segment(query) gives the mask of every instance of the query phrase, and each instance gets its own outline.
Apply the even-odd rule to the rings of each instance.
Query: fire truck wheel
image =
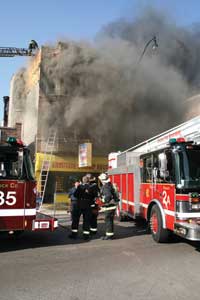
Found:
[[[18,230],[20,231],[15,231],[13,235],[15,238],[16,238],[22,235],[24,231],[25,230]]]
[[[155,204],[152,208],[150,218],[150,228],[153,239],[158,243],[162,243],[167,242],[169,234],[169,232],[168,230],[163,228],[162,219],[161,213],[159,207],[156,205]]]

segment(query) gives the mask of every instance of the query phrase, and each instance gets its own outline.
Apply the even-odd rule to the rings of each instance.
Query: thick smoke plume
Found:
[[[119,20],[104,27],[97,37],[95,46],[82,43],[63,41],[54,46],[47,46],[43,48],[43,56],[41,64],[41,78],[40,87],[47,100],[42,122],[42,127],[57,126],[66,136],[72,132],[79,138],[91,140],[97,148],[104,152],[116,150],[122,150],[180,123],[186,120],[188,107],[185,99],[199,91],[200,44],[199,40],[200,26],[190,29],[178,26],[168,17],[152,9],[144,10],[135,20]],[[153,43],[150,43],[141,59],[141,54],[147,42],[151,40],[154,35],[157,37],[158,47],[155,51],[152,49]]]

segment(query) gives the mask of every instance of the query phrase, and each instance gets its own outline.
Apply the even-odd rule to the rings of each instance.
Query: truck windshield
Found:
[[[18,153],[1,153],[0,156],[0,178],[3,179],[18,179],[21,175],[22,166],[20,161],[18,159]]]
[[[26,171],[27,178],[31,180],[34,180],[34,171],[33,166],[29,152],[28,153],[28,150],[24,156],[24,164]]]
[[[177,154],[177,170],[180,170],[176,173],[178,174],[177,187],[183,189],[200,189],[200,147],[196,146],[191,146],[191,149],[190,147],[186,148],[182,151],[178,151]]]
[[[26,179],[33,180],[34,176],[32,164],[29,153],[30,152],[16,149],[15,150],[9,147],[2,147],[0,154],[0,179],[10,179],[21,180],[19,179],[26,180]]]

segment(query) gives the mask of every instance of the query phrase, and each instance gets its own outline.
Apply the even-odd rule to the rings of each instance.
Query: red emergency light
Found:
[[[181,137],[179,138],[177,138],[177,143],[181,143],[186,142],[185,138]]]

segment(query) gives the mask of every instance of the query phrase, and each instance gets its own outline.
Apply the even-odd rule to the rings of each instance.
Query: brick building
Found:
[[[13,137],[17,137],[15,138],[21,139],[21,123],[17,123],[16,122],[15,127],[9,127],[1,126],[0,129],[0,143],[5,143],[8,137],[12,136]]]

